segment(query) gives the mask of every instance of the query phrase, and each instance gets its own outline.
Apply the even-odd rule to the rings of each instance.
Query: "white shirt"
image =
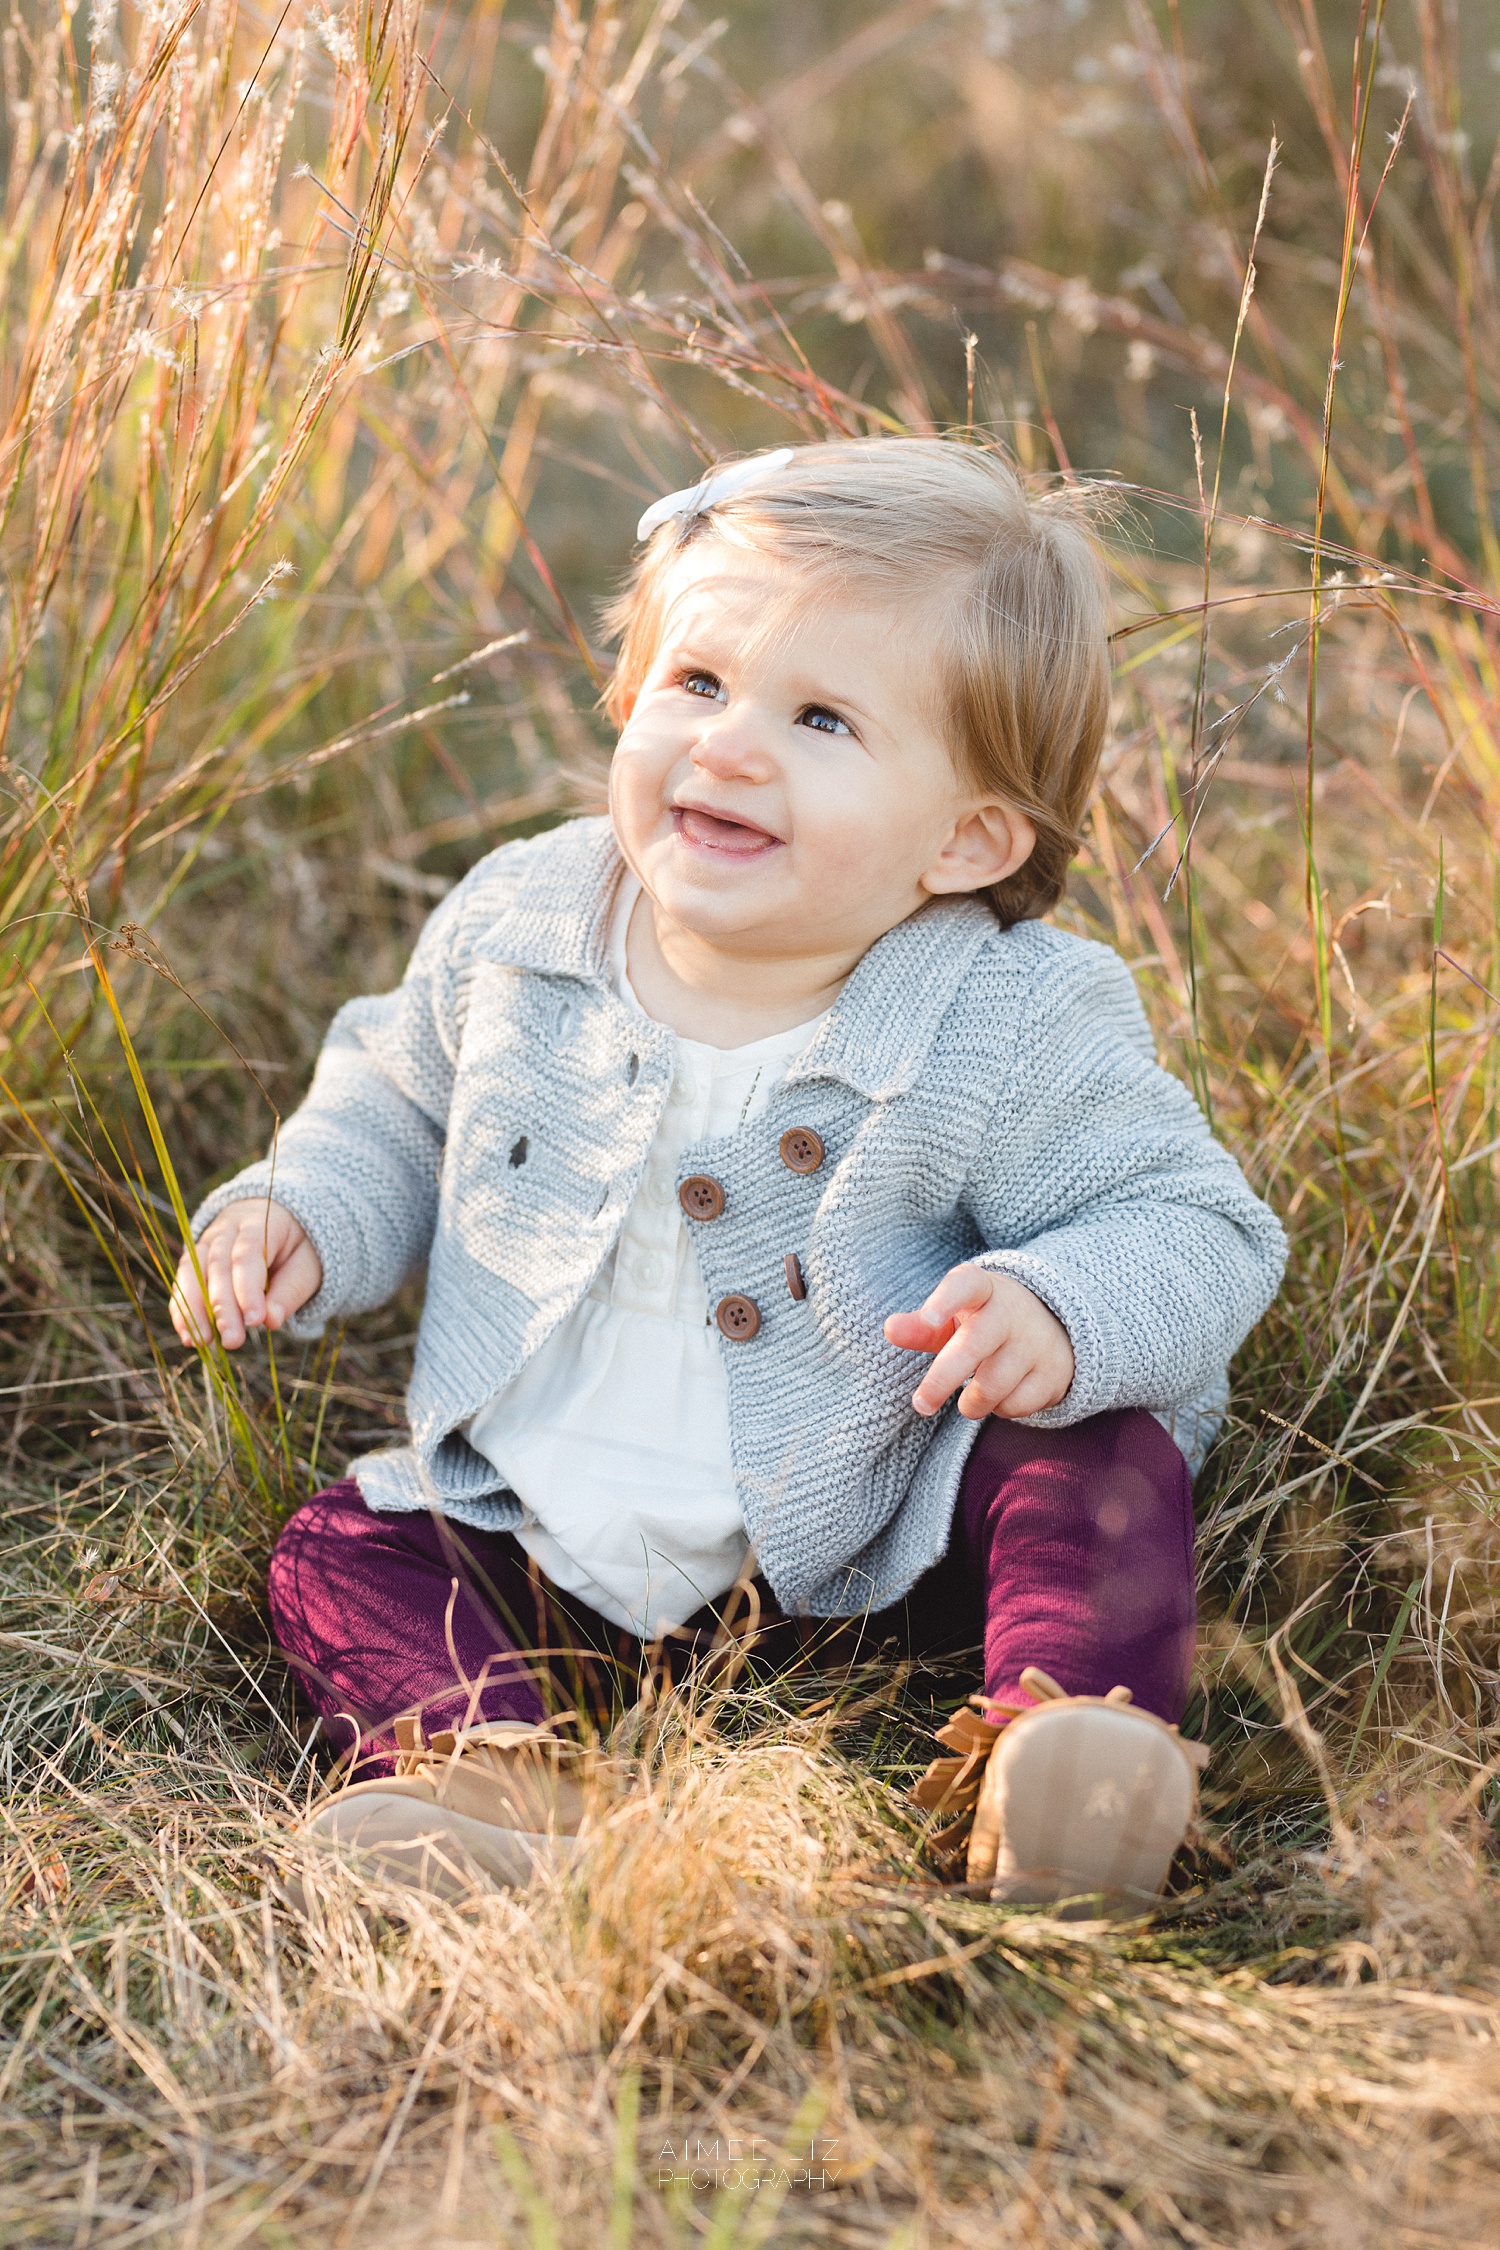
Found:
[[[678,1036],[673,1085],[622,1232],[590,1291],[519,1372],[468,1424],[468,1441],[500,1471],[527,1511],[515,1535],[556,1585],[583,1598],[603,1616],[648,1639],[729,1590],[750,1556],[730,1453],[727,1383],[717,1334],[676,1184],[683,1150],[693,1142],[729,1134],[765,1107],[788,1067],[812,1037],[819,1019],[727,1051]],[[627,875],[612,919],[608,957],[616,991],[640,1013],[625,967],[626,932],[641,886]]]

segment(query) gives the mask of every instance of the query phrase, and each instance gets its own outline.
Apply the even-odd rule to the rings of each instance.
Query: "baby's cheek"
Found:
[[[900,904],[898,918],[910,910],[910,894],[928,858],[926,806],[913,800],[910,790],[892,788],[890,778],[863,760],[829,776],[798,812],[799,840],[812,840],[822,877],[844,897],[889,896]]]
[[[648,816],[658,808],[676,756],[669,730],[651,724],[649,717],[641,716],[629,722],[620,734],[610,763],[609,792],[612,811],[618,806],[628,817]]]
[[[798,856],[805,889],[825,905],[880,898],[907,889],[899,840],[899,823],[852,796],[843,802],[817,806],[810,818],[796,819]]]

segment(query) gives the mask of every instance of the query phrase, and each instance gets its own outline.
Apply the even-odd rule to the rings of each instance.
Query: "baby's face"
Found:
[[[932,617],[917,598],[905,609],[871,605],[857,593],[800,600],[784,567],[709,538],[688,549],[674,567],[661,643],[620,736],[611,771],[611,812],[622,852],[668,921],[730,951],[775,958],[857,956],[936,892],[976,888],[997,876],[971,812],[986,801],[961,780],[939,726],[937,681],[928,655]],[[776,631],[760,632],[770,610],[784,604]]]

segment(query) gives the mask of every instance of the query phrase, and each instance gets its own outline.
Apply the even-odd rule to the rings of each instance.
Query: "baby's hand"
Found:
[[[1039,1299],[1012,1278],[962,1264],[949,1271],[918,1312],[893,1314],[885,1323],[885,1338],[899,1348],[938,1354],[912,1398],[918,1414],[933,1416],[962,1383],[958,1412],[977,1420],[993,1413],[1009,1419],[1029,1416],[1061,1401],[1072,1384],[1075,1362],[1067,1331]]]
[[[274,1202],[257,1199],[230,1203],[213,1219],[196,1245],[197,1259],[221,1342],[230,1349],[239,1348],[251,1327],[278,1328],[315,1294],[322,1284],[322,1263],[307,1234],[289,1210]],[[188,1346],[207,1341],[213,1332],[191,1256],[186,1251],[180,1261],[170,1305],[171,1317],[180,1340]]]

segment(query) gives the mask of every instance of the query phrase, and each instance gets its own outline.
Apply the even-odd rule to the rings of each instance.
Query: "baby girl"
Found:
[[[967,1875],[1006,1897],[1155,1896],[1191,1816],[1199,1748],[1179,1737],[1195,1628],[1191,1481],[1224,1409],[1228,1360],[1278,1288],[1284,1237],[1179,1082],[1160,1069],[1128,969],[1110,950],[1050,926],[1101,757],[1109,690],[1105,589],[1095,546],[1068,506],[1032,497],[998,456],[959,442],[896,440],[815,445],[748,460],[648,509],[631,584],[617,605],[610,812],[492,852],[431,916],[398,990],[345,1005],[272,1156],[216,1190],[198,1213],[172,1305],[179,1336],[238,1345],[257,1326],[308,1339],[427,1268],[404,1446],[368,1454],[290,1517],[272,1558],[268,1598],[276,1639],[358,1775],[313,1813],[312,1834],[416,1886],[514,1880],[576,1846],[599,1795],[556,1714],[567,1699],[605,1715],[664,1651],[686,1664],[735,1642],[735,1622],[806,1639],[811,1619],[860,1619],[916,1649],[983,1645],[984,1693],[941,1734],[954,1749],[917,1791],[969,1833]]]

